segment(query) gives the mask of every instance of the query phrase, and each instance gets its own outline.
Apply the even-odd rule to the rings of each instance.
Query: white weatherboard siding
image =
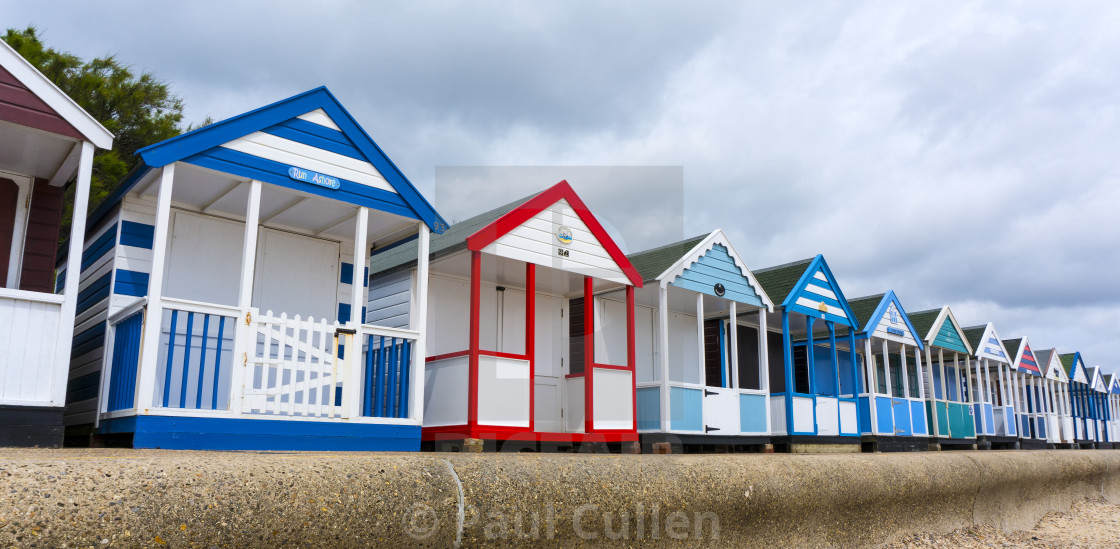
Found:
[[[317,172],[394,193],[396,192],[375,167],[368,162],[307,145],[262,132],[256,132],[221,145],[222,147],[283,164]]]
[[[424,398],[424,426],[463,425],[467,423],[468,393],[464,388],[468,386],[468,357],[462,356],[426,364],[424,380],[425,385]]]
[[[63,402],[52,402],[51,396],[52,388],[62,381],[54,379],[56,342],[61,314],[61,303],[37,301],[0,297],[0,404],[15,404],[41,406],[61,406]]]
[[[407,329],[410,325],[410,316],[412,271],[376,277],[370,282],[368,310],[365,322],[374,325],[387,327]],[[356,265],[354,278],[358,278]]]
[[[172,223],[163,296],[187,300],[235,307],[237,303],[241,268],[240,261],[243,250],[244,223],[203,215],[173,210],[171,218]]]
[[[633,407],[633,378],[631,372],[627,370],[620,370],[596,368],[594,372],[593,399],[594,429],[627,430],[634,428]]]
[[[565,392],[564,423],[566,432],[583,432],[585,427],[584,414],[585,414],[584,401],[584,377],[575,377],[573,378],[566,378],[564,381]]]
[[[669,355],[669,380],[675,382],[691,383],[696,384],[700,383],[700,370],[701,366],[699,362],[700,350],[697,335],[697,316],[670,312],[669,316],[668,331]]]
[[[341,130],[323,109],[317,109],[298,116],[297,118],[310,122],[333,129],[340,132]]]
[[[138,298],[130,296],[117,297],[114,293],[115,275],[110,274],[109,298],[92,305],[85,311],[79,312],[75,319],[75,335],[79,334],[101,322],[105,322],[112,311],[112,306],[119,300],[133,301]],[[135,248],[118,245],[81,271],[79,278],[79,290],[83,290],[116,268],[130,269],[127,267],[120,267],[116,262],[123,249],[135,250]],[[103,372],[104,348],[99,347],[81,355],[70,357],[68,380],[73,380],[98,372]],[[96,418],[97,401],[96,396],[84,400],[67,402],[64,414],[64,425],[74,425],[93,423]],[[125,215],[123,210],[118,214],[109,216],[85,241],[86,250],[109,230],[115,233],[114,242],[119,242],[120,224]],[[147,269],[131,269],[146,273]],[[67,270],[72,267],[68,257]],[[80,268],[80,261],[73,268]]]
[[[523,360],[485,356],[479,356],[478,371],[478,422],[482,425],[521,427],[528,427],[530,414],[529,403],[529,361]]]
[[[879,338],[902,343],[907,345],[916,347],[917,343],[899,312],[892,301],[887,310],[876,327],[873,333],[873,337]],[[898,335],[895,333],[891,333],[888,329],[900,330],[903,335]]]
[[[554,268],[583,275],[626,284],[629,280],[599,240],[591,232],[565,199],[561,199],[487,246],[482,251],[490,254]],[[572,243],[562,244],[555,234],[561,226],[569,227],[572,233]],[[567,258],[560,255],[561,250],[567,253]]]

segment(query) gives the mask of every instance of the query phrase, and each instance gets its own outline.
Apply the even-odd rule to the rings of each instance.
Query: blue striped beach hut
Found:
[[[327,89],[321,87],[138,150],[142,162],[89,218],[85,250],[65,259],[59,268],[81,273],[75,348],[70,375],[73,385],[92,388],[68,393],[65,422],[70,433],[85,442],[112,439],[138,447],[206,449],[418,450],[423,388],[421,366],[413,358],[414,349],[423,348],[428,235],[445,229],[445,222]],[[390,328],[364,323],[369,250],[409,239],[420,241],[420,275],[414,278],[413,322],[404,328]]]

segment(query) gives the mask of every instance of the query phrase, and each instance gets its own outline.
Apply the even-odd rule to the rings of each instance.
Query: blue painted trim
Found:
[[[868,336],[880,322],[883,317],[886,313],[891,303],[893,303],[901,316],[911,335],[915,341],[916,345],[919,350],[924,350],[924,345],[922,341],[922,336],[917,333],[896,295],[893,290],[889,290],[884,296],[873,313],[863,327],[861,331],[861,335]]]
[[[853,324],[855,317],[835,278],[823,256],[818,254],[810,263],[794,287],[786,297],[782,304],[783,309],[797,310],[803,314],[820,318],[823,313],[795,305],[797,298],[802,296],[805,286],[809,284],[818,270],[823,271],[831,286],[829,289],[837,296],[837,305],[844,310],[847,319],[826,313],[823,319],[832,321],[842,325],[854,328]],[[819,296],[814,296],[814,299],[820,300]]]
[[[728,379],[728,369],[729,369],[727,353],[726,354],[725,331],[725,327],[728,323],[723,320],[719,320],[718,325],[718,343],[720,355],[721,384],[721,388],[729,388],[730,386]]]
[[[310,111],[321,108],[325,112],[369,162],[375,167],[404,200],[412,211],[410,217],[422,219],[434,232],[441,233],[447,229],[447,223],[424,198],[391,160],[325,87],[320,87],[277,102],[138,150],[136,154],[149,166],[160,167],[195,155],[251,133],[269,128]]]
[[[153,249],[154,233],[155,226],[125,220],[121,222],[121,229],[120,244],[123,246],[128,246],[146,249]]]
[[[164,388],[163,386],[162,404],[164,408],[169,406],[170,390],[170,377],[174,362],[174,339],[176,338],[177,316],[179,311],[175,310],[171,310],[171,321],[166,363],[163,379]]]
[[[301,122],[308,126],[313,126],[342,135],[341,133],[297,118],[262,130],[263,132],[271,135],[355,159],[363,162],[367,162],[358,149],[349,143],[341,143],[335,140],[323,138],[292,127],[291,122]]]
[[[143,313],[137,312],[114,326],[114,344],[110,372],[110,383],[107,399],[107,411],[113,411],[135,407],[135,393],[136,375],[139,359],[140,342],[143,324]]]
[[[116,280],[114,284],[114,293],[120,295],[125,295],[139,297],[147,296],[150,275],[148,273],[118,269],[116,272]]]
[[[84,331],[74,336],[72,340],[71,358],[76,358],[96,349],[102,348],[104,344],[104,336],[106,332],[107,322],[103,320]]]
[[[375,249],[371,252],[371,257],[375,256],[400,246],[414,241],[418,239],[419,234],[413,234],[413,235],[403,238]]]
[[[184,162],[226,173],[247,177],[283,187],[339,201],[367,207],[413,219],[417,219],[416,215],[409,207],[401,195],[344,179],[340,179],[340,188],[336,190],[294,180],[287,174],[290,166],[223,147],[217,147],[184,159]]]
[[[323,421],[223,418],[199,418],[146,415],[107,420],[103,420],[98,430],[100,434],[134,433],[133,446],[139,448],[214,450],[296,451],[301,450],[346,451],[419,451],[421,430],[420,426]]]
[[[215,356],[214,371],[212,387],[212,409],[218,409],[218,398],[221,367],[221,359],[224,341],[223,337],[224,331],[224,324],[226,317],[220,315],[217,339],[217,347]],[[201,394],[201,383],[198,390]]]
[[[344,303],[338,303],[338,316],[337,318],[338,322],[343,323],[349,322],[351,318],[351,305]]]
[[[66,269],[64,268],[59,270],[56,276],[55,287],[55,294],[60,294],[63,292],[65,285]]]
[[[342,262],[340,269],[340,284],[353,284],[354,266],[352,263]]]
[[[81,272],[85,271],[94,263],[114,248],[117,234],[117,227],[115,223],[93,242],[88,245],[83,252],[81,263]]]
[[[79,292],[76,310],[76,314],[80,315],[102,301],[109,297],[110,293],[110,285],[112,277],[112,271],[97,279],[84,289]]]
[[[400,395],[396,411],[395,418],[404,418],[408,416],[409,388],[410,380],[411,352],[411,343],[407,340],[402,340],[401,347]]]

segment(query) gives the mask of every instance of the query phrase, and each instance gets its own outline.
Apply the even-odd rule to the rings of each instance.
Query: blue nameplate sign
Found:
[[[889,327],[885,330],[889,333],[892,334],[899,336],[904,336],[904,334],[903,330],[897,328]]]
[[[296,167],[290,167],[288,173],[291,178],[300,181],[305,182],[319,186],[336,190],[340,188],[341,184],[339,179],[319,173],[301,169]]]

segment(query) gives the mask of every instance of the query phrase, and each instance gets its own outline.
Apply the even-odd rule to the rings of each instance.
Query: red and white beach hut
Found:
[[[641,287],[641,277],[569,184],[565,180],[542,192],[458,223],[431,240],[423,427],[423,441],[437,449],[467,441],[502,449],[636,444],[634,287]],[[398,313],[411,298],[403,282],[417,275],[416,242],[373,252],[368,322],[388,326],[408,321]]]

